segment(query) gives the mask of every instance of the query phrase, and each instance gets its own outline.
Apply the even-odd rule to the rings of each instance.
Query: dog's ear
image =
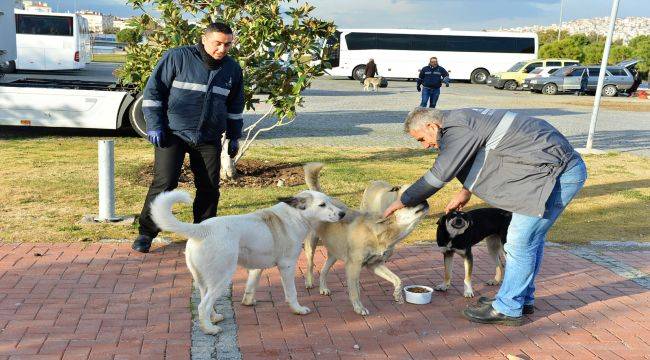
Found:
[[[310,199],[305,198],[307,197],[297,196],[293,196],[295,197],[288,197],[278,198],[278,201],[283,202],[295,208],[300,210],[304,210],[308,207]]]
[[[446,216],[448,215],[445,214],[443,215],[437,220],[436,224],[439,226],[441,226],[441,224],[444,224],[446,220]]]
[[[399,191],[401,187],[399,186],[395,186],[393,187],[388,191],[391,192],[395,192]]]
[[[383,224],[389,221],[390,220],[392,215],[391,216],[383,218],[380,219],[375,222],[378,224]]]

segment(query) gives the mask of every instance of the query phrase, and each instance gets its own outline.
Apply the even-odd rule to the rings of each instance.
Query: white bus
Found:
[[[0,4],[0,34],[3,34],[0,37],[0,78],[3,72],[12,72],[15,68],[15,62],[17,53],[16,44],[16,39],[14,33],[15,24],[14,21],[14,17],[13,2],[2,1]]]
[[[15,10],[16,38],[18,54],[16,68],[20,70],[71,70],[84,68],[91,60],[91,43],[87,20],[78,14],[64,13],[44,13],[21,10]]]
[[[393,29],[340,29],[333,38],[326,40],[324,47],[324,56],[329,56],[332,68],[326,72],[334,76],[346,76],[359,80],[363,77],[366,64],[371,57],[375,60],[379,76],[391,78],[417,78],[421,68],[427,65],[430,57],[435,56],[441,66],[448,70],[451,79],[470,80],[474,83],[485,83],[490,74],[507,70],[513,63],[537,58],[538,48],[538,39],[535,33],[486,32],[482,31],[422,30]]]

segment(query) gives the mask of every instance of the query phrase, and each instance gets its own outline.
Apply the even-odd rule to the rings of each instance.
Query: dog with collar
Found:
[[[487,243],[488,252],[494,260],[496,265],[496,271],[495,278],[487,282],[487,285],[497,285],[502,282],[504,271],[504,254],[503,245],[506,241],[506,237],[512,214],[504,210],[493,208],[482,208],[466,212],[454,211],[440,217],[437,223],[438,227],[436,237],[437,243],[444,256],[444,282],[434,288],[438,291],[446,291],[451,285],[452,266],[454,253],[460,255],[464,260],[465,275],[464,282],[464,297],[474,297],[471,278],[473,266],[473,260],[472,247],[483,240]]]

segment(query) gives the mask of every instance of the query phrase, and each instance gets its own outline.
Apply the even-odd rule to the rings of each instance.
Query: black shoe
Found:
[[[149,236],[140,234],[137,238],[136,238],[131,246],[133,250],[143,253],[148,253],[151,246],[151,244],[153,240],[153,238]]]
[[[472,308],[468,308],[462,311],[465,318],[473,322],[487,324],[497,324],[509,326],[519,326],[523,324],[523,317],[511,317],[500,313],[493,308],[491,304],[485,304]]]
[[[483,296],[478,299],[477,305],[483,305],[490,304],[491,306],[492,302],[496,299]],[[523,315],[529,315],[533,314],[535,310],[533,305],[524,305],[522,311]]]

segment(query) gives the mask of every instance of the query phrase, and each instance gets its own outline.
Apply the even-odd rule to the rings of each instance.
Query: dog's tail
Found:
[[[324,165],[321,163],[316,162],[306,163],[303,167],[305,176],[305,181],[309,189],[310,190],[315,191],[322,192],[321,187],[319,181],[319,175]]]
[[[158,195],[153,201],[151,205],[151,214],[154,221],[159,228],[166,231],[169,231],[183,235],[189,238],[200,240],[205,237],[205,232],[204,227],[200,224],[192,224],[179,221],[172,213],[172,206],[176,203],[191,203],[192,199],[186,191],[175,190],[170,192],[164,192]]]

